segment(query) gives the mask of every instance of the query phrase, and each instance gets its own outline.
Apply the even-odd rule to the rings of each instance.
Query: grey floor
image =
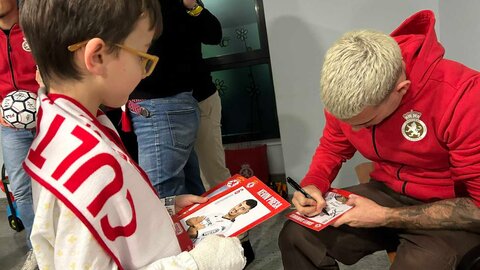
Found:
[[[6,199],[1,199],[0,202],[0,270],[14,270],[21,269],[26,254],[28,250],[25,243],[25,236],[24,232],[17,233],[9,227],[7,218],[6,217]]]
[[[285,220],[284,213],[281,213],[251,230],[250,233],[250,239],[256,254],[256,259],[252,264],[248,266],[246,270],[272,270],[283,269],[279,250],[277,244],[277,236]],[[0,270],[16,270],[20,269],[24,260],[27,249],[25,243],[25,236],[23,232],[18,233],[14,231],[8,226],[8,222],[6,216],[6,209],[4,200],[0,200]],[[341,265],[341,270],[364,270],[362,269],[374,270],[389,269],[389,263],[385,252],[378,252],[365,258],[353,266],[347,266]],[[285,210],[287,212],[292,210]]]

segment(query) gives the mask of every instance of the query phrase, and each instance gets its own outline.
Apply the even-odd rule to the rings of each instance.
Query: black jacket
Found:
[[[171,96],[186,91],[190,91],[194,90],[194,97],[199,101],[205,99],[214,93],[216,90],[209,72],[206,67],[201,52],[201,43],[214,45],[220,43],[222,36],[222,31],[220,21],[205,8],[199,15],[195,17],[188,15],[182,1],[168,0],[159,0],[161,5],[163,18],[163,32],[159,39],[155,40],[149,50],[149,53],[159,56],[159,61],[154,71],[151,75],[140,82],[136,89],[131,95],[131,99],[148,99],[166,97]]]

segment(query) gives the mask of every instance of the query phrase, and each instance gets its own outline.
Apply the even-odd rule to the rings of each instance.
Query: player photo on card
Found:
[[[201,209],[181,220],[182,224],[185,228],[192,241],[195,244],[210,234],[215,234],[227,236],[231,236],[236,232],[259,219],[270,212],[267,207],[260,202],[248,191],[243,186],[233,192],[211,203],[207,206]]]
[[[236,174],[227,179],[218,185],[205,192],[205,193],[200,196],[204,197],[211,198],[215,196],[232,188],[239,188],[237,187],[243,183],[243,182],[248,181],[248,179],[238,174]],[[181,215],[188,211],[194,211],[194,209],[200,205],[196,204],[188,208],[183,209],[179,211],[178,215]]]
[[[201,240],[211,234],[222,235],[227,237],[242,234],[256,225],[277,214],[289,206],[289,203],[282,198],[259,180],[255,178],[251,178],[244,181],[239,182],[233,187],[227,189],[210,198],[209,202],[205,204],[199,205],[181,213],[176,218],[187,233],[194,245],[198,244]]]

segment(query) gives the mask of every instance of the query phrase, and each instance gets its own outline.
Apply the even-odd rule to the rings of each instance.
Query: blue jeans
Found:
[[[145,100],[137,104],[150,111],[150,116],[146,117],[135,113],[130,113],[132,119],[134,131],[137,137],[138,147],[139,164],[145,171],[160,197],[172,196],[182,194],[194,194],[199,195],[205,192],[200,176],[198,160],[193,148],[199,124],[199,113],[198,104],[190,92],[184,92],[170,97]]]
[[[14,198],[16,202],[18,214],[25,228],[27,240],[27,246],[31,249],[30,236],[34,218],[33,201],[32,197],[31,180],[30,176],[25,171],[22,166],[34,138],[35,131],[31,130],[14,129],[2,126],[1,138],[3,153],[3,158],[7,174],[9,178],[10,184]]]

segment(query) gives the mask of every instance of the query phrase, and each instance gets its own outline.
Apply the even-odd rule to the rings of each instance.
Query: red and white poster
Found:
[[[290,206],[290,204],[256,177],[246,178],[239,176],[233,176],[203,195],[210,198],[207,203],[195,205],[187,209],[183,210],[173,217],[176,224],[180,224],[195,246],[203,239],[212,234],[222,235],[228,237],[233,237],[241,234],[279,213]]]
[[[317,231],[321,230],[328,226],[336,220],[342,215],[353,207],[345,204],[348,198],[351,193],[347,191],[339,189],[334,189],[329,190],[324,197],[327,205],[325,209],[328,213],[328,215],[322,212],[318,215],[314,217],[307,217],[301,214],[297,211],[291,212],[285,216],[295,222],[303,226],[311,229]]]

